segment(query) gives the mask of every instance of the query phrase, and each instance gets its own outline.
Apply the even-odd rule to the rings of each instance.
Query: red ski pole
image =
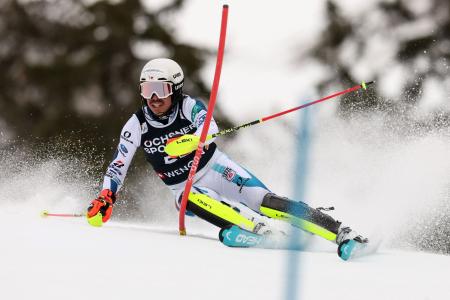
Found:
[[[366,90],[368,85],[373,84],[374,80],[366,83],[364,81],[360,84],[350,88],[344,90],[307,103],[287,110],[276,113],[272,115],[268,116],[240,125],[231,128],[225,129],[213,134],[207,136],[207,140],[213,138],[217,137],[234,132],[242,128],[246,128],[284,115],[307,107],[336,97],[342,95],[361,89]],[[165,148],[165,152],[170,155],[175,157],[189,153],[195,150],[199,142],[199,137],[191,134],[187,134],[179,138],[170,140],[169,140]]]
[[[76,213],[49,213],[49,212],[45,210],[41,212],[41,217],[82,217],[86,216],[86,214]]]

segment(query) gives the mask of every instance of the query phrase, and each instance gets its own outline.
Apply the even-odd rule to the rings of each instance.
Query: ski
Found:
[[[235,225],[230,226],[232,227],[222,228],[219,233],[219,240],[225,245],[231,247],[257,247],[262,245],[265,240],[265,236],[254,233],[241,228]]]
[[[302,250],[302,246],[300,242],[294,242],[288,238],[290,236],[270,235],[262,235],[251,232],[233,224],[232,226],[221,229],[219,233],[219,240],[225,245],[229,247],[246,248],[282,249],[297,250]],[[342,260],[346,261],[372,254],[377,251],[380,242],[361,243],[354,240],[346,240],[339,245],[337,251],[339,256]]]
[[[302,245],[299,241],[291,241],[288,235],[282,234],[274,234],[262,235],[251,232],[240,227],[236,225],[231,226],[226,228],[222,228],[219,233],[219,240],[225,245],[229,247],[252,248],[280,249],[300,250]]]

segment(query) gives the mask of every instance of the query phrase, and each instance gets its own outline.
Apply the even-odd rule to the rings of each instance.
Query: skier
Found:
[[[183,93],[184,73],[175,61],[165,58],[152,59],[144,66],[140,75],[140,94],[143,105],[130,118],[121,131],[120,141],[112,161],[107,170],[100,195],[92,201],[88,208],[87,217],[90,224],[96,226],[108,221],[111,215],[118,191],[122,185],[129,166],[138,147],[143,148],[146,159],[157,174],[173,193],[177,209],[179,209],[183,191],[194,156],[194,152],[176,158],[168,156],[164,151],[165,145],[169,139],[186,134],[201,135],[207,110],[202,102]],[[348,227],[319,210],[310,207],[304,203],[281,197],[272,192],[257,178],[218,149],[213,139],[208,141],[201,158],[192,191],[188,198],[187,214],[195,215],[221,228],[236,225],[259,234],[269,233],[272,229],[261,215],[271,218],[284,220],[304,230],[339,244],[345,241],[353,240],[364,244],[367,240]],[[241,212],[234,203],[241,203],[257,213],[251,215]],[[218,133],[218,128],[213,119],[210,124],[209,134]]]

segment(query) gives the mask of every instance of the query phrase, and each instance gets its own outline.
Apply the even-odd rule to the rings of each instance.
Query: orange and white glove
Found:
[[[108,189],[103,189],[98,198],[94,199],[90,204],[87,210],[87,215],[88,223],[93,226],[99,227],[103,225],[103,223],[108,221],[112,213],[113,207],[116,200],[116,196],[112,191]]]

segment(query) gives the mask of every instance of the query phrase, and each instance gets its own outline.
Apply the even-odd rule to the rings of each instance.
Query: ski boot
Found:
[[[252,217],[251,219],[255,225],[252,231],[252,232],[260,235],[269,236],[287,236],[287,233],[281,228],[277,228],[279,227],[275,224],[273,222],[270,218],[265,217],[261,216],[263,217]]]
[[[338,245],[337,253],[340,258],[346,261],[350,259],[354,254],[354,252],[359,250],[363,248],[368,244],[369,240],[363,237],[349,227],[347,226],[340,226],[338,233],[336,237],[336,242]]]

